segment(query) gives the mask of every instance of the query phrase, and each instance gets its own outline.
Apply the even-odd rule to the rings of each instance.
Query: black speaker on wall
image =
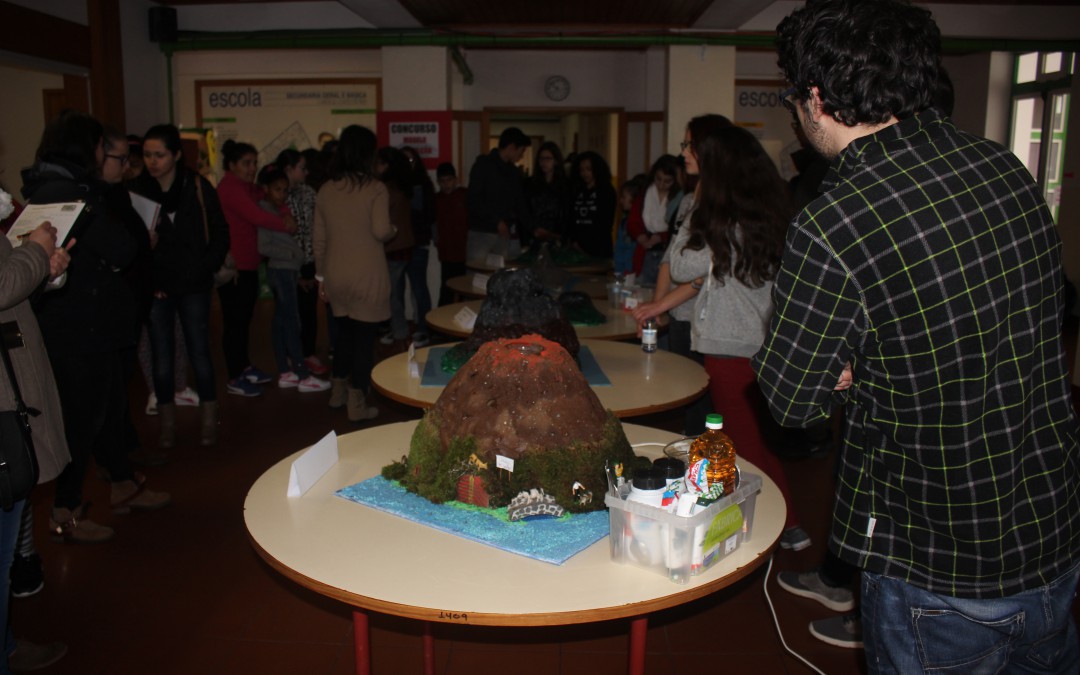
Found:
[[[150,42],[177,42],[177,13],[175,8],[166,6],[155,6],[148,9],[149,31]]]

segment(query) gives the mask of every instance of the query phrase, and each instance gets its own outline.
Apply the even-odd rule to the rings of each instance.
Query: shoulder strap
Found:
[[[210,241],[210,236],[208,226],[208,222],[203,194],[201,185],[202,181],[200,176],[196,174],[193,179],[195,182],[197,198],[200,206],[201,217],[204,227],[204,233],[207,244],[209,245]]]
[[[25,418],[26,415],[37,416],[40,412],[28,407],[23,400],[5,339],[0,334],[0,353],[10,382],[16,405],[16,411]]]

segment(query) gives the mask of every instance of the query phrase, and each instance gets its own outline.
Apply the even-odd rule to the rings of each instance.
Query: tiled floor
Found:
[[[47,486],[33,497],[39,550],[46,564],[46,588],[36,596],[12,601],[12,620],[16,635],[37,641],[64,640],[71,648],[66,658],[42,673],[89,675],[210,675],[235,673],[345,675],[353,672],[351,609],[295,585],[265,565],[249,545],[241,510],[249,486],[269,466],[333,429],[340,434],[355,429],[342,412],[327,409],[326,394],[306,394],[270,387],[256,400],[221,395],[221,442],[212,449],[197,446],[197,409],[179,408],[180,442],[168,465],[146,470],[153,488],[171,491],[175,504],[161,512],[116,516],[109,513],[107,485],[91,475],[87,479],[87,498],[93,502],[89,517],[116,528],[114,541],[96,546],[63,545],[50,540],[45,532],[53,487]],[[783,649],[762,590],[765,569],[712,596],[650,617],[646,664],[648,673],[701,672],[800,674],[812,672]],[[472,675],[480,673],[618,675],[626,672],[627,622],[614,621],[597,624],[523,629],[434,625],[436,672],[440,675]],[[831,496],[831,457],[784,462],[798,511],[815,544],[799,554],[778,550],[768,585],[786,642],[828,674],[864,673],[861,652],[829,647],[808,636],[807,621],[831,615],[812,601],[791,597],[775,584],[776,569],[808,569],[821,559]],[[422,672],[421,625],[416,622],[378,614],[372,617],[373,668],[381,675]],[[254,353],[257,365],[272,370],[267,332],[268,304],[261,303],[256,320]],[[154,442],[157,418],[144,416],[145,389],[140,380],[132,385],[137,424],[143,443]],[[419,412],[381,399],[379,423],[419,418]],[[633,422],[677,430],[678,414],[635,418]]]

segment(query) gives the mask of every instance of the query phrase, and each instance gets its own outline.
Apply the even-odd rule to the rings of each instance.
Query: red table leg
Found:
[[[355,669],[356,675],[370,675],[371,671],[370,646],[369,635],[368,617],[366,613],[357,609],[353,609],[354,633]]]
[[[631,620],[629,655],[629,664],[628,669],[629,675],[645,675],[645,663],[646,641],[648,622],[647,616],[642,616]]]
[[[430,622],[424,621],[423,643],[424,661],[424,671],[425,675],[434,675],[435,671],[434,662],[434,645]]]

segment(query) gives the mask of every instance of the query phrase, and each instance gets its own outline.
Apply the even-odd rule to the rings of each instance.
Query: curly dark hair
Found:
[[[750,288],[756,288],[774,279],[780,263],[787,228],[794,211],[788,189],[771,159],[751,132],[736,126],[717,127],[701,139],[693,139],[699,167],[698,195],[690,224],[690,234],[686,249],[699,250],[708,245],[712,253],[714,275],[721,286],[729,275]]]
[[[803,8],[795,11],[778,24],[776,39],[779,66],[800,101],[807,101],[812,87],[817,87],[823,111],[847,126],[884,123],[892,117],[904,119],[932,105],[939,77],[940,59],[940,32],[929,11],[912,5],[905,0],[809,0]]]

